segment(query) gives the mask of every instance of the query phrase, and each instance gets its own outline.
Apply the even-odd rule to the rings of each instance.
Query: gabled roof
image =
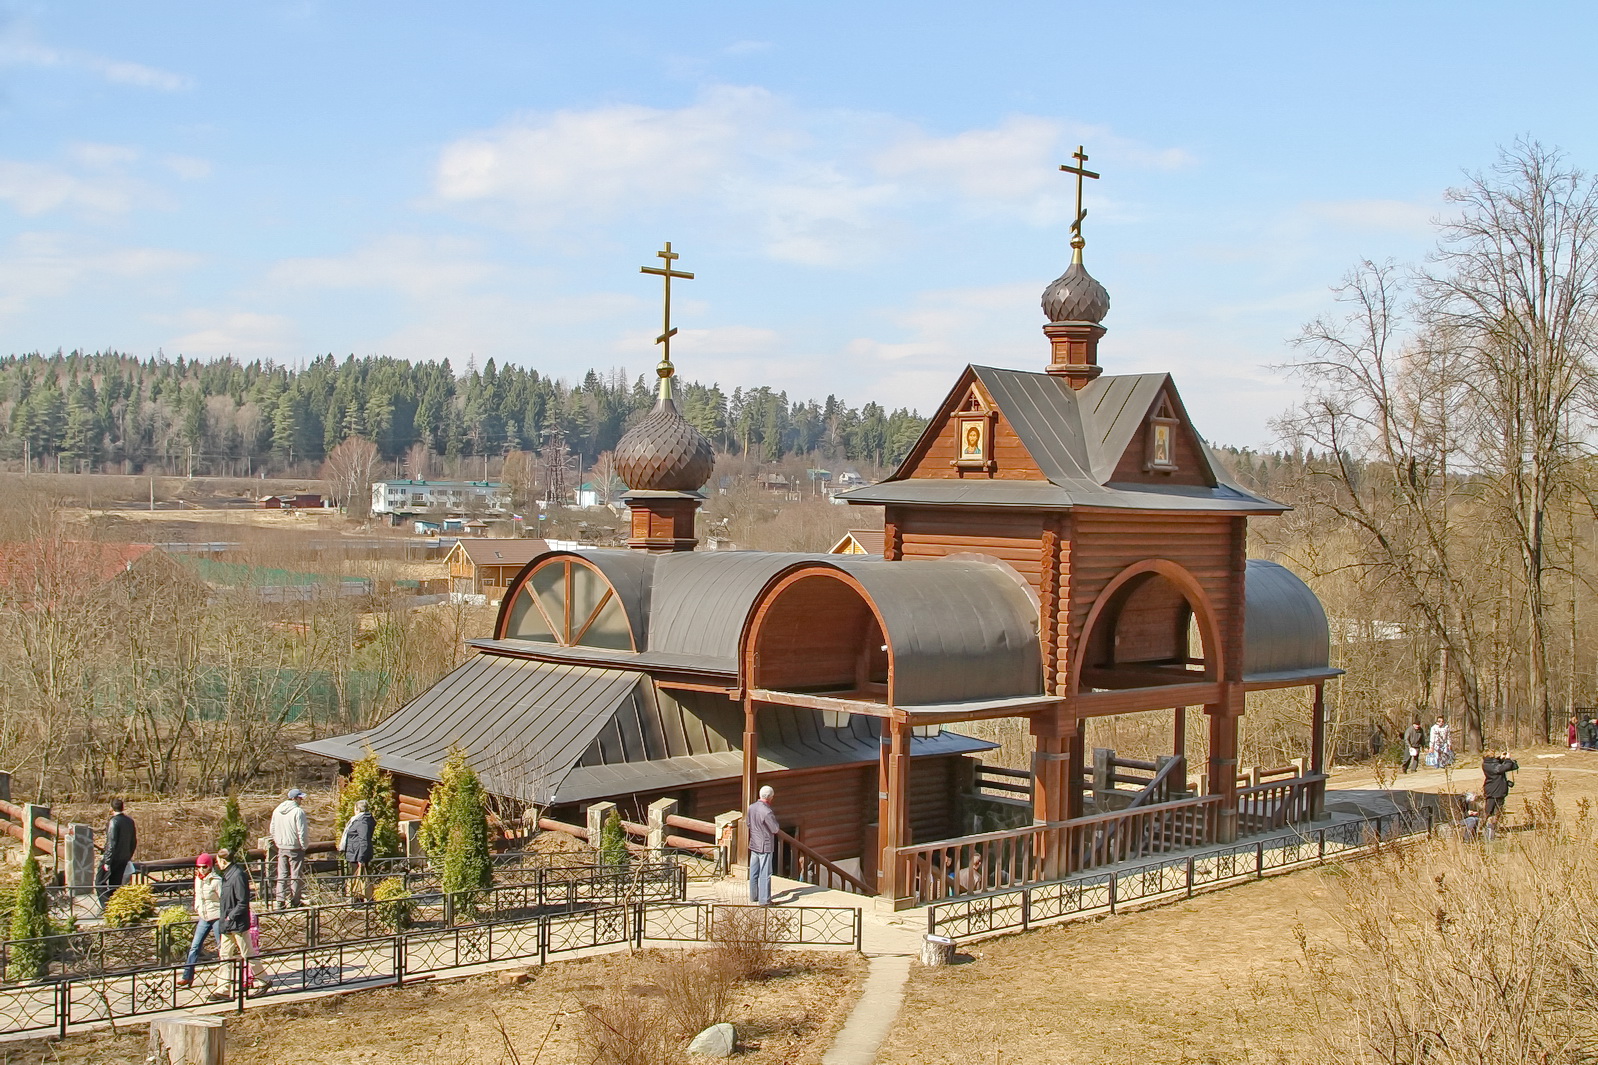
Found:
[[[458,544],[470,561],[475,565],[504,566],[510,565],[521,566],[550,549],[545,540],[538,538],[472,538],[459,540]]]
[[[857,553],[848,551],[848,546],[851,542],[860,548],[860,553],[876,556],[883,555],[885,547],[885,531],[881,529],[852,529],[828,550],[828,554]]]
[[[843,493],[839,497],[854,503],[918,503],[1044,507],[1100,506],[1119,509],[1210,510],[1277,513],[1289,508],[1256,495],[1235,484],[1203,443],[1199,444],[1209,487],[1112,482],[1116,466],[1136,438],[1162,389],[1180,404],[1169,374],[1102,376],[1078,390],[1056,375],[972,365],[967,372],[981,384],[1047,480],[1042,482],[978,478],[907,478],[902,475],[909,461],[884,482]],[[927,434],[936,434],[966,387],[964,375],[938,415],[928,423]],[[926,434],[911,452],[913,456],[927,440]]]

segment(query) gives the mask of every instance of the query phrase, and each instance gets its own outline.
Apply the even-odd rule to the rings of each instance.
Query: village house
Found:
[[[431,511],[462,513],[501,513],[510,510],[510,489],[500,482],[480,481],[395,480],[380,480],[371,484],[371,509],[374,514],[409,515]]]
[[[498,601],[513,579],[530,560],[550,550],[546,541],[536,538],[492,538],[473,536],[460,539],[445,557],[451,592],[457,594],[483,595],[492,601]]]
[[[828,550],[829,554],[882,556],[885,548],[885,532],[880,529],[853,529],[848,532]]]

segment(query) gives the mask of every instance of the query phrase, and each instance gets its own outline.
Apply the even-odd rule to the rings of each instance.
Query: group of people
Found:
[[[1451,730],[1444,716],[1438,715],[1428,733],[1423,727],[1419,717],[1414,718],[1402,737],[1403,747],[1402,771],[1406,773],[1418,771],[1423,762],[1427,768],[1448,768],[1454,760]]]
[[[1571,749],[1588,750],[1598,750],[1598,718],[1583,715],[1569,717],[1567,725],[1567,741]]]
[[[1463,801],[1461,828],[1462,838],[1467,841],[1474,840],[1480,834],[1488,842],[1495,838],[1499,820],[1514,782],[1509,778],[1509,774],[1519,769],[1518,762],[1505,750],[1484,752],[1482,765],[1484,778],[1482,795],[1467,791]]]

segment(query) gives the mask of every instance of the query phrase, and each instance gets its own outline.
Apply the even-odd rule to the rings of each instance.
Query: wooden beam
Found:
[[[657,679],[655,683],[657,687],[665,689],[699,692],[723,695],[730,699],[735,699],[741,697],[737,688],[720,685],[665,679]]]
[[[1281,689],[1300,686],[1321,685],[1326,681],[1340,675],[1342,671],[1329,669],[1324,672],[1311,673],[1294,677],[1290,679],[1266,680],[1249,680],[1245,677],[1242,683],[1243,689],[1248,692]]]
[[[893,708],[884,703],[811,693],[800,693],[776,691],[764,689],[751,689],[748,694],[751,698],[768,703],[803,707],[821,710],[848,712],[877,717],[888,718],[893,717]]]
[[[1206,705],[1221,701],[1225,685],[1219,681],[1191,684],[1168,685],[1118,691],[1088,692],[1070,698],[1072,709],[1079,717],[1093,717],[1171,708],[1179,706]]]
[[[1188,683],[1205,678],[1201,672],[1192,671],[1180,666],[1165,668],[1150,665],[1132,666],[1123,665],[1107,668],[1095,667],[1083,669],[1082,684],[1089,688],[1118,690]]]

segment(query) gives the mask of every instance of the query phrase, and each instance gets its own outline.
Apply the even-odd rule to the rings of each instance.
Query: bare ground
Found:
[[[559,962],[532,971],[528,984],[508,987],[492,975],[342,995],[300,1004],[250,1009],[242,1016],[228,1015],[228,1060],[260,1065],[495,1065],[509,1063],[555,1065],[592,1060],[581,1040],[583,1006],[611,988],[622,988],[641,1000],[659,995],[651,976],[677,952],[654,950]],[[865,970],[865,960],[854,954],[813,952],[779,954],[783,967],[762,981],[741,984],[730,1018],[739,1029],[739,1061],[754,1065],[801,1065],[818,1062],[859,993]],[[59,1044],[40,1041],[0,1046],[0,1065],[144,1065],[147,1025],[127,1024],[122,1031],[74,1036]]]

